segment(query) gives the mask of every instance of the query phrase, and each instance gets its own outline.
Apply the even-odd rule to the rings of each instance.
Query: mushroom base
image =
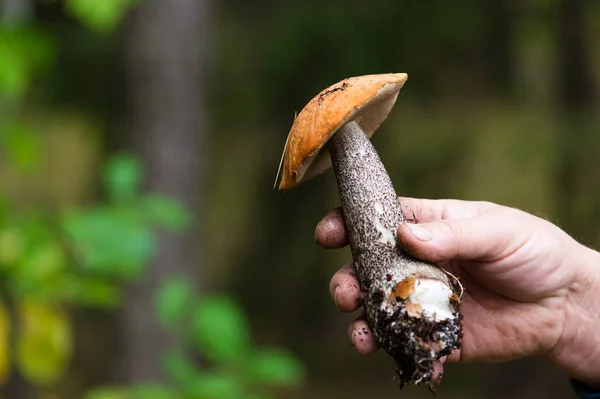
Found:
[[[396,361],[396,377],[400,383],[400,389],[413,380],[417,386],[424,382],[434,394],[434,361],[448,355],[454,350],[460,348],[462,336],[462,317],[459,311],[461,287],[458,281],[443,272],[436,266],[418,261],[400,252],[396,252],[401,259],[394,262],[377,264],[368,256],[360,256],[357,263],[359,280],[366,294],[363,301],[366,319],[377,343],[383,349]],[[438,312],[431,312],[432,304],[436,304]],[[393,257],[395,252],[388,252],[387,257]]]
[[[372,317],[366,318],[378,343],[396,362],[396,377],[400,383],[400,389],[412,381],[417,385],[425,382],[432,392],[436,392],[432,379],[434,375],[434,361],[448,355],[454,350],[460,348],[460,343],[462,336],[462,316],[457,312],[453,313],[452,317],[440,321],[414,313],[412,303],[405,301],[400,301],[392,310],[389,305],[371,303],[367,306],[371,309],[377,308],[381,310],[374,312],[368,312]],[[375,298],[383,296],[375,294]]]

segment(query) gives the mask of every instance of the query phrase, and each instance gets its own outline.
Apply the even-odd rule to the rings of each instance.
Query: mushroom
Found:
[[[462,335],[462,317],[460,313],[461,285],[455,277],[436,265],[418,260],[405,253],[396,240],[396,229],[407,220],[391,180],[370,139],[389,114],[407,77],[405,73],[358,76],[343,80],[324,90],[311,100],[295,119],[284,148],[282,177],[279,186],[280,191],[286,191],[323,172],[332,166],[337,180],[343,215],[359,283],[364,294],[363,305],[366,318],[376,341],[396,362],[396,373],[401,388],[413,379],[417,385],[423,381],[433,390],[434,360],[450,354],[452,350],[459,348]]]

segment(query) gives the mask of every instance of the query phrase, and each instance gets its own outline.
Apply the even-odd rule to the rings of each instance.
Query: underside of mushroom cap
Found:
[[[350,121],[355,120],[370,138],[387,117],[396,101],[398,93],[407,79],[407,74],[403,73],[396,74],[387,74],[367,75],[345,79],[327,88],[314,97],[297,116],[289,133],[284,150],[284,158],[282,175],[279,190],[286,191],[324,171],[331,167],[331,160],[327,149],[325,145],[337,130]]]

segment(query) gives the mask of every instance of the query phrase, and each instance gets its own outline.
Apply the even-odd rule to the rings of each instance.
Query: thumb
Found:
[[[518,249],[527,239],[522,233],[523,229],[515,228],[515,221],[505,217],[485,217],[479,216],[472,218],[445,220],[417,224],[403,223],[398,229],[397,235],[402,247],[408,252],[414,256],[425,261],[436,262],[451,260],[467,260],[490,261],[501,259]]]

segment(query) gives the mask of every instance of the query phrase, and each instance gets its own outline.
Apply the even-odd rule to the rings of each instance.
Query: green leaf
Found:
[[[49,65],[54,56],[54,47],[48,36],[27,26],[14,26],[12,27],[0,26],[0,94],[10,97],[15,98],[23,95],[28,88],[33,78],[36,73]]]
[[[66,260],[64,251],[57,242],[48,241],[30,247],[27,253],[19,265],[16,271],[19,278],[30,280],[39,281],[50,278],[60,273],[66,265]]]
[[[63,221],[63,228],[74,249],[78,259],[87,271],[103,276],[130,279],[138,277],[153,255],[155,247],[155,238],[152,232],[138,220],[130,215],[121,213],[108,208],[99,208],[90,211],[74,213],[66,216]]]
[[[6,152],[11,165],[23,171],[33,171],[38,164],[40,149],[40,145],[36,136],[29,130],[25,126],[17,124],[13,124],[6,138],[5,149]]]
[[[44,385],[52,383],[58,380],[66,370],[67,363],[72,353],[72,333],[70,324],[66,314],[56,307],[31,301],[25,301],[20,304],[18,311],[20,327],[16,342],[16,361],[21,372],[28,381],[36,385]]]
[[[166,326],[172,328],[177,328],[179,324],[185,322],[185,319],[190,316],[193,309],[195,298],[194,288],[188,278],[183,276],[169,278],[163,283],[157,294],[157,311],[160,321]]]
[[[6,228],[1,230],[0,231],[0,264],[5,265],[3,266],[13,265],[24,255],[24,242],[21,232],[15,228]]]
[[[10,279],[10,283],[7,287],[13,294],[21,297],[26,296],[34,296],[39,299],[45,296],[45,291],[52,289],[56,278],[61,275],[67,265],[66,255],[62,246],[58,241],[42,216],[34,212],[27,217],[19,220],[15,227],[14,234],[18,235],[20,241],[18,250],[13,256],[18,255],[13,261],[7,264],[5,271]],[[8,241],[10,246],[10,238]]]
[[[142,210],[144,211],[151,222],[156,223],[168,229],[176,231],[183,231],[189,226],[191,219],[191,215],[185,207],[175,200],[165,196],[155,195],[151,195],[143,199],[142,204]]]
[[[191,362],[189,358],[179,351],[171,351],[165,355],[163,362],[164,368],[171,379],[180,386],[185,386],[191,383],[198,377],[199,373],[195,365]]]
[[[252,382],[264,383],[279,386],[288,386],[300,383],[304,378],[304,370],[302,364],[290,353],[281,349],[266,349],[254,353],[246,359],[246,375]]]
[[[113,31],[123,17],[125,13],[136,1],[134,0],[66,0],[66,8],[68,12],[77,18],[91,29],[100,33],[107,33]]]
[[[198,350],[214,361],[224,363],[241,360],[248,350],[250,341],[249,330],[246,320],[242,311],[232,299],[224,296],[207,296],[200,300],[192,319],[192,339]]]
[[[238,399],[243,397],[243,384],[237,376],[221,372],[207,372],[201,374],[183,389],[187,397],[198,399]]]
[[[42,301],[55,298],[57,288],[57,282],[62,276],[66,266],[66,256],[60,244],[50,239],[42,240],[36,240],[29,236],[30,242],[25,253],[19,260],[10,270],[11,283],[9,287],[13,295],[20,297],[25,297]]]
[[[107,163],[104,170],[104,182],[109,195],[112,200],[116,202],[120,202],[133,199],[137,194],[141,185],[143,177],[143,168],[140,160],[132,155],[121,154],[112,157]]]
[[[86,276],[75,276],[64,274],[60,281],[55,284],[57,291],[55,297],[79,305],[112,309],[120,304],[121,297],[119,287],[113,282]]]

